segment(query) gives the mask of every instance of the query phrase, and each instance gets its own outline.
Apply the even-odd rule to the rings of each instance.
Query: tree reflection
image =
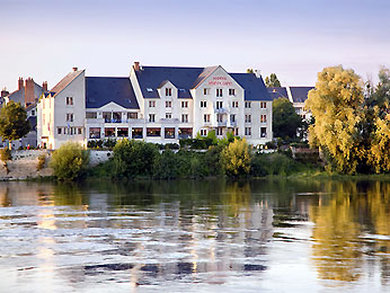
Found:
[[[390,223],[389,219],[390,213],[390,184],[386,182],[353,181],[341,182],[329,181],[324,187],[326,195],[320,195],[318,206],[311,206],[309,213],[311,219],[316,225],[313,231],[313,238],[315,242],[313,246],[313,257],[320,278],[342,281],[356,281],[360,278],[365,258],[365,253],[374,253],[380,257],[383,280],[387,279],[389,274],[389,260],[383,253],[389,252],[389,241],[382,240],[376,235],[390,235]]]

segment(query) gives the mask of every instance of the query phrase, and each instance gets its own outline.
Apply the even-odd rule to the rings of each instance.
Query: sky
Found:
[[[33,77],[36,82],[48,81],[50,89],[75,66],[86,70],[86,76],[128,76],[133,61],[139,61],[142,65],[177,66],[203,66],[222,65],[228,72],[244,72],[248,68],[259,69],[263,77],[275,72],[283,85],[314,85],[319,71],[325,67],[342,64],[346,68],[352,68],[364,79],[375,79],[381,66],[390,67],[390,0],[207,0],[107,0],[0,0],[0,88],[6,86],[9,91],[16,90],[18,77]]]

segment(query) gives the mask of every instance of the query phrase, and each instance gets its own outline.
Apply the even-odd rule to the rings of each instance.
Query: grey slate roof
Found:
[[[245,95],[244,100],[251,101],[270,101],[272,100],[269,94],[262,78],[258,78],[252,73],[231,73],[230,75],[239,83],[241,87],[245,89]]]
[[[285,87],[269,87],[271,88],[267,88],[270,95],[272,99],[272,100],[280,98],[285,98],[289,99],[287,91]]]
[[[125,108],[132,109],[140,109],[132,86],[129,77],[86,77],[86,108],[99,108],[111,102],[113,102]]]
[[[202,72],[204,71],[204,68],[190,67],[168,67],[146,66],[142,66],[142,70],[136,71],[136,75],[144,98],[159,98],[157,90],[162,83],[163,82],[168,80],[175,85],[178,89],[180,94],[179,95],[180,98],[192,98],[189,90],[193,87],[194,83]]]
[[[55,94],[53,95],[55,96],[68,86],[71,82],[79,76],[85,70],[79,70],[77,71],[73,71],[69,73],[59,82],[49,91]]]
[[[308,87],[299,86],[295,87],[290,87],[292,98],[294,103],[301,103],[305,102],[308,97],[308,92],[313,89],[315,88],[313,87]]]
[[[37,129],[37,117],[35,116],[31,116],[27,119],[30,123],[31,127],[31,131],[36,131]]]
[[[168,81],[175,85],[178,89],[178,98],[192,98],[190,90],[197,87],[200,83],[216,70],[219,66],[205,67],[207,68],[195,67],[167,67],[147,66],[143,66],[141,70],[135,72],[144,98],[159,98],[157,89],[159,88]],[[271,100],[262,78],[256,78],[255,74],[245,73],[235,73],[230,74],[245,90],[245,100]]]
[[[24,106],[25,102],[25,87],[23,87],[19,90],[17,90],[12,93],[8,96],[9,100],[11,100]],[[39,99],[39,98],[43,92],[43,88],[41,86],[34,82],[34,96],[36,100]]]

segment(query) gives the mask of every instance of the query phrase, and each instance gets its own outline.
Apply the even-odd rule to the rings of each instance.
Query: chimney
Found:
[[[73,69],[72,67],[73,71],[77,71],[78,69],[78,67],[73,67]]]
[[[34,82],[32,78],[27,78],[25,82],[25,105],[26,107],[34,103],[35,103],[34,90]]]
[[[134,69],[135,71],[139,71],[140,69],[140,62],[134,62]]]
[[[48,85],[47,81],[44,81],[42,84],[43,91],[46,92],[48,91]]]
[[[21,90],[24,86],[24,81],[22,77],[19,77],[18,84],[18,90]]]

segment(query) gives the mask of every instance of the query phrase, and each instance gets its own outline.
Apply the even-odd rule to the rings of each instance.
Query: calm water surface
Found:
[[[144,182],[121,184],[103,182],[68,185],[25,183],[0,183],[0,292],[248,292],[390,292],[390,183],[375,181],[319,181],[257,180],[243,183],[231,183],[223,181],[196,181]]]

